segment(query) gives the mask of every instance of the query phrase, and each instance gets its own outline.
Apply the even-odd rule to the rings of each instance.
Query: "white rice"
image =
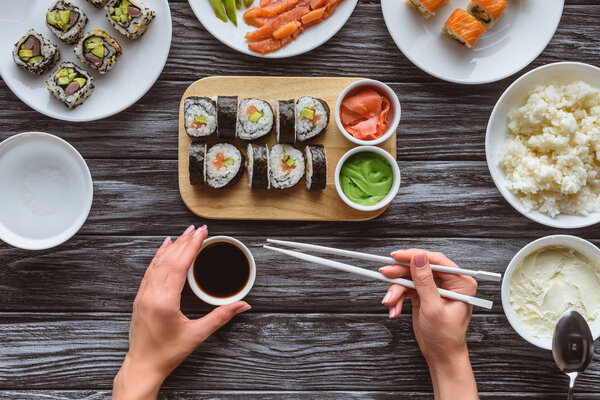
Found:
[[[215,188],[221,188],[227,185],[231,180],[235,178],[242,166],[242,157],[240,151],[233,145],[225,143],[219,143],[221,144],[216,144],[209,149],[205,160],[206,176],[208,185]],[[224,166],[218,170],[214,164],[214,162],[219,152],[223,152],[224,159],[232,158],[234,161],[233,165]]]
[[[295,108],[296,134],[297,138],[301,141],[307,140],[316,135],[327,127],[328,119],[327,113],[321,102],[313,97],[306,96],[298,99]],[[315,110],[314,118],[315,119],[311,120],[302,116],[302,110],[305,108]],[[316,119],[316,123],[314,123],[313,120]]]
[[[269,153],[269,162],[271,187],[279,189],[284,189],[293,187],[300,181],[304,174],[305,170],[305,162],[301,151],[296,149],[289,145],[283,144],[277,144],[272,147]],[[295,161],[294,168],[289,171],[283,169],[282,160],[285,155],[291,156]]]
[[[213,102],[205,98],[187,98],[184,103],[185,113],[185,128],[188,135],[195,137],[202,137],[210,135],[216,130],[217,125],[216,108]],[[191,127],[194,121],[196,115],[206,117],[207,123],[202,125],[199,129],[194,129]]]
[[[586,215],[600,208],[600,90],[580,81],[568,85],[556,86],[537,86],[529,95],[525,105],[510,112],[508,125],[509,136],[501,151],[498,165],[503,169],[508,181],[507,187],[522,203],[527,210],[536,210],[554,217],[559,214]]]
[[[240,139],[247,140],[251,140],[265,135],[271,132],[273,125],[273,112],[269,104],[263,100],[253,99],[245,99],[240,102],[237,120],[237,135]],[[249,120],[250,116],[246,112],[247,108],[252,106],[254,106],[258,111],[263,112],[263,116],[258,121],[253,122]]]

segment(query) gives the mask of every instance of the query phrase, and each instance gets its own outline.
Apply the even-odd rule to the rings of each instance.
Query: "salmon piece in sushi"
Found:
[[[507,5],[506,0],[473,0],[468,4],[467,11],[474,16],[478,21],[482,23],[487,30],[491,29],[502,15],[503,12]]]
[[[406,0],[406,3],[413,8],[422,15],[426,19],[427,19],[434,15],[437,10],[447,1],[445,0]]]
[[[486,32],[486,28],[474,17],[472,15],[461,9],[456,9],[446,22],[442,30],[443,33],[468,48],[472,48],[477,42],[482,35]]]

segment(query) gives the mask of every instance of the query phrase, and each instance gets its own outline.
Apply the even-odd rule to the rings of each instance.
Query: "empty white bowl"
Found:
[[[343,90],[337,100],[334,112],[337,126],[341,133],[350,141],[359,145],[377,145],[389,139],[397,130],[401,116],[401,108],[399,100],[395,92],[387,85],[376,80],[367,79],[357,81],[351,84]],[[386,96],[390,102],[390,109],[388,113],[388,117],[391,122],[388,128],[381,137],[374,140],[361,140],[356,138],[345,130],[340,118],[340,109],[342,101],[349,95],[353,95],[358,89],[365,87],[371,87],[380,94]]]
[[[13,246],[30,250],[39,250],[54,247],[70,239],[81,227],[87,218],[92,204],[93,194],[92,179],[87,165],[75,148],[65,141],[53,135],[39,132],[17,134],[0,143],[0,187],[2,191],[0,198],[0,239]]]
[[[504,274],[501,291],[502,304],[506,317],[513,328],[523,339],[536,346],[548,350],[552,350],[552,338],[542,338],[536,337],[529,333],[527,326],[522,322],[512,307],[510,300],[510,295],[509,288],[513,273],[515,269],[522,261],[526,257],[530,254],[545,247],[556,246],[562,246],[574,249],[595,262],[600,263],[600,249],[588,241],[575,236],[565,235],[553,235],[540,238],[530,243],[521,249],[513,258],[510,262]],[[596,318],[590,325],[594,340],[600,337],[600,318]]]
[[[337,164],[335,172],[335,186],[339,196],[345,203],[356,210],[368,212],[381,209],[387,206],[395,197],[398,193],[401,181],[401,173],[395,158],[391,156],[388,152],[379,147],[371,146],[360,146],[352,149],[345,153],[340,159]],[[388,194],[381,201],[374,205],[368,206],[357,204],[350,200],[344,193],[341,187],[340,180],[340,174],[342,166],[349,157],[360,152],[372,152],[384,156],[388,162],[389,162],[393,172],[393,181],[392,186]]]
[[[508,136],[508,116],[510,111],[525,104],[528,94],[536,85],[561,84],[566,84],[581,80],[593,86],[600,87],[600,68],[587,64],[572,62],[561,62],[543,66],[533,70],[519,78],[505,91],[496,104],[491,114],[487,128],[485,145],[487,164],[495,185],[506,200],[513,208],[528,218],[541,224],[552,227],[566,229],[579,228],[595,224],[600,222],[600,212],[595,212],[587,216],[569,215],[559,215],[553,218],[536,210],[527,211],[521,202],[507,187],[508,182],[504,173],[498,164],[501,149]]]

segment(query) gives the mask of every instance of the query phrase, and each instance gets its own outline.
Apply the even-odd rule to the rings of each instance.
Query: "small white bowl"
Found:
[[[205,240],[202,245],[198,254],[209,245],[215,243],[228,243],[233,245],[240,249],[245,255],[249,263],[250,271],[250,275],[246,284],[242,290],[233,296],[224,298],[216,297],[212,296],[201,290],[196,281],[193,273],[195,258],[188,271],[187,278],[188,283],[193,292],[203,301],[209,304],[219,306],[233,303],[243,299],[251,290],[254,284],[256,276],[256,265],[253,256],[248,248],[240,241],[234,238],[226,236],[215,236]]]
[[[548,350],[552,350],[552,338],[539,338],[530,334],[526,326],[520,319],[510,304],[510,297],[509,288],[512,275],[515,269],[522,261],[526,257],[530,254],[545,247],[554,246],[561,246],[573,248],[591,260],[600,263],[600,249],[588,241],[575,236],[567,235],[551,235],[536,240],[523,247],[511,260],[504,274],[501,291],[502,304],[506,317],[513,328],[523,339],[536,346]],[[590,326],[594,340],[600,337],[600,317],[590,323]]]
[[[337,100],[334,112],[335,114],[335,120],[339,130],[349,141],[359,145],[377,145],[389,139],[396,131],[400,121],[401,115],[401,108],[399,100],[395,92],[387,85],[376,80],[367,79],[357,81],[351,84],[343,90]],[[391,122],[386,132],[380,138],[373,140],[361,140],[356,138],[346,131],[340,119],[340,109],[342,101],[350,94],[354,94],[360,87],[370,87],[374,89],[379,93],[386,96],[390,101],[390,109],[388,115]]]
[[[338,194],[345,203],[356,210],[368,212],[381,209],[387,206],[395,197],[398,193],[401,181],[401,173],[395,158],[391,156],[388,152],[378,147],[372,146],[361,146],[353,148],[344,154],[340,159],[337,164],[335,172],[335,186]],[[349,157],[360,152],[372,152],[384,156],[391,165],[393,173],[393,184],[387,196],[375,205],[369,206],[360,205],[353,202],[345,195],[341,187],[340,180],[340,174],[342,166]]]
[[[75,148],[65,141],[53,135],[40,132],[32,132],[14,135],[0,143],[0,236],[0,240],[19,248],[30,250],[39,250],[51,248],[62,244],[78,232],[88,217],[93,199],[93,187],[92,180],[87,164]]]
[[[542,66],[523,75],[507,88],[496,104],[491,114],[487,128],[485,145],[487,165],[496,186],[507,202],[517,211],[531,220],[547,226],[564,229],[569,229],[585,227],[600,222],[600,212],[595,212],[586,216],[570,215],[559,215],[553,218],[536,210],[527,211],[521,202],[507,187],[508,181],[502,169],[497,165],[501,150],[508,136],[508,115],[511,110],[524,104],[530,91],[537,85],[560,84],[566,84],[581,80],[593,86],[600,87],[600,68],[586,64],[574,62],[560,62]]]

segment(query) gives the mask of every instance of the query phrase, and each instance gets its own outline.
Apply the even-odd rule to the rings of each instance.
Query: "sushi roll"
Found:
[[[87,17],[80,8],[73,5],[65,0],[59,0],[49,9],[46,15],[46,25],[58,38],[68,44],[74,44],[83,36],[86,23],[87,23]]]
[[[121,47],[117,41],[107,33],[101,30],[97,29],[86,34],[79,42],[74,51],[77,57],[84,63],[97,70],[99,74],[103,75],[110,71],[122,53]]]
[[[250,189],[270,189],[269,172],[269,150],[267,144],[254,144],[250,143],[247,147],[247,161],[248,181]]]
[[[479,21],[487,30],[491,29],[502,15],[508,3],[504,0],[471,0],[467,7],[467,11]]]
[[[270,183],[273,188],[280,189],[284,189],[293,187],[300,181],[304,174],[305,170],[305,165],[304,158],[301,151],[287,144],[277,144],[272,147],[269,153]]]
[[[205,168],[206,170],[206,182],[210,187],[220,189],[232,186],[243,176],[245,159],[243,155],[234,145],[226,143],[219,143],[212,146],[206,154]]]
[[[313,97],[305,96],[298,99],[295,107],[296,133],[297,140],[303,142],[319,137],[326,131],[329,121],[330,110],[327,104],[324,100],[315,98]]]
[[[44,84],[53,95],[59,100],[64,103],[67,108],[72,109],[83,103],[92,93],[94,89],[93,79],[85,70],[70,62],[66,62],[59,65]]]
[[[216,131],[217,125],[217,111],[215,101],[207,97],[191,96],[184,99],[184,123],[187,134],[192,137],[204,137],[212,135]]]
[[[296,140],[295,106],[294,100],[279,100],[276,104],[276,110],[277,120],[276,129],[277,143],[282,144],[295,144]]]
[[[237,117],[237,138],[245,140],[255,140],[268,134],[272,131],[273,125],[273,112],[269,103],[263,100],[249,98],[241,101],[238,108]]]
[[[426,19],[430,18],[431,16],[435,15],[435,12],[448,0],[406,0],[406,2],[409,6],[413,8],[419,13]]]
[[[442,29],[442,32],[449,37],[455,40],[467,48],[472,48],[487,29],[474,17],[472,15],[461,9],[457,9],[452,14],[447,21]]]
[[[306,164],[306,186],[308,190],[320,190],[325,189],[327,182],[327,159],[325,147],[322,145],[310,145],[305,148]]]
[[[238,104],[238,96],[217,96],[217,137],[223,139],[235,139],[236,135],[236,128]]]
[[[206,182],[206,169],[205,162],[207,146],[206,143],[198,140],[195,140],[190,143],[189,150],[189,181],[191,185],[204,185]]]
[[[108,0],[88,0],[89,3],[98,8],[100,8],[104,7]]]
[[[105,6],[106,16],[109,21],[117,31],[130,39],[136,39],[143,35],[147,30],[151,22],[155,16],[155,12],[146,7],[144,3],[138,0],[109,0]]]
[[[60,52],[57,46],[45,38],[40,34],[36,33],[32,28],[15,44],[13,51],[13,59],[18,66],[32,73],[40,75],[46,72],[56,64],[60,58]]]

